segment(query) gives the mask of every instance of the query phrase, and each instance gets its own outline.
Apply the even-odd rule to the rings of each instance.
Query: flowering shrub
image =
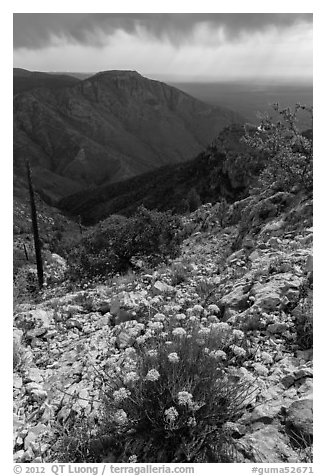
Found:
[[[113,351],[106,364],[104,391],[104,403],[102,408],[100,424],[92,441],[102,441],[97,446],[98,453],[97,461],[104,459],[117,462],[127,462],[131,459],[141,462],[231,462],[232,434],[229,427],[241,417],[245,408],[252,400],[251,394],[255,391],[252,382],[233,378],[238,358],[242,359],[247,351],[241,347],[242,331],[235,332],[227,323],[209,322],[201,318],[198,305],[197,314],[188,319],[180,313],[168,318],[159,313],[147,325],[138,336],[133,347],[129,347],[122,353]],[[155,324],[161,325],[156,330]]]

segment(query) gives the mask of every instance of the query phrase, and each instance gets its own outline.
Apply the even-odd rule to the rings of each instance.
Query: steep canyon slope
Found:
[[[53,202],[76,191],[108,182],[115,182],[147,172],[163,165],[183,162],[194,157],[205,148],[224,127],[236,122],[245,122],[240,116],[226,109],[210,106],[166,84],[145,78],[135,71],[105,71],[72,85],[54,89],[46,87],[28,90],[14,96],[14,172],[19,176],[24,175],[24,163],[27,158],[31,161],[36,188],[46,199]]]

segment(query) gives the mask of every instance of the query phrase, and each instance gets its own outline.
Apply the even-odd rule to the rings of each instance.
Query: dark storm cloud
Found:
[[[250,33],[264,30],[270,27],[274,27],[283,29],[297,23],[312,23],[312,14],[280,13],[191,13],[187,14],[153,13],[100,14],[70,13],[15,13],[14,18],[14,48],[41,49],[51,45],[57,38],[70,43],[99,46],[105,44],[108,36],[113,35],[118,29],[136,35],[140,30],[158,39],[167,40],[176,45],[180,44],[191,36],[195,27],[204,23],[212,29],[222,27],[228,40],[236,39],[243,33]]]

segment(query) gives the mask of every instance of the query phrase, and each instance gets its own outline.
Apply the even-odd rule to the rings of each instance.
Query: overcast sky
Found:
[[[264,79],[270,78],[308,80],[312,79],[312,14],[280,13],[224,13],[140,14],[34,13],[15,13],[14,18],[14,66],[32,70],[90,72],[117,69],[136,70],[146,76],[185,80]]]

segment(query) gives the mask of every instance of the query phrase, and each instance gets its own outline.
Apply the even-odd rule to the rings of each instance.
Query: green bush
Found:
[[[281,109],[278,104],[274,104],[273,108],[276,114],[276,117],[269,116],[263,117],[260,125],[256,133],[248,132],[244,138],[243,141],[254,149],[266,154],[266,164],[259,178],[258,188],[263,189],[272,187],[276,190],[283,190],[287,191],[293,187],[297,186],[306,191],[311,192],[313,184],[313,147],[311,133],[301,133],[296,126],[297,116],[298,111],[303,111],[312,116],[312,107],[308,107],[297,104],[294,111],[289,108]]]
[[[112,216],[84,234],[68,256],[68,262],[69,270],[68,275],[71,279],[92,278],[98,276],[104,276],[118,272],[124,272],[133,266],[131,261],[136,258],[145,259],[147,264],[155,265],[169,257],[175,257],[178,253],[180,243],[178,237],[180,222],[179,218],[168,212],[163,213],[155,211],[150,211],[141,206],[133,217]]]

